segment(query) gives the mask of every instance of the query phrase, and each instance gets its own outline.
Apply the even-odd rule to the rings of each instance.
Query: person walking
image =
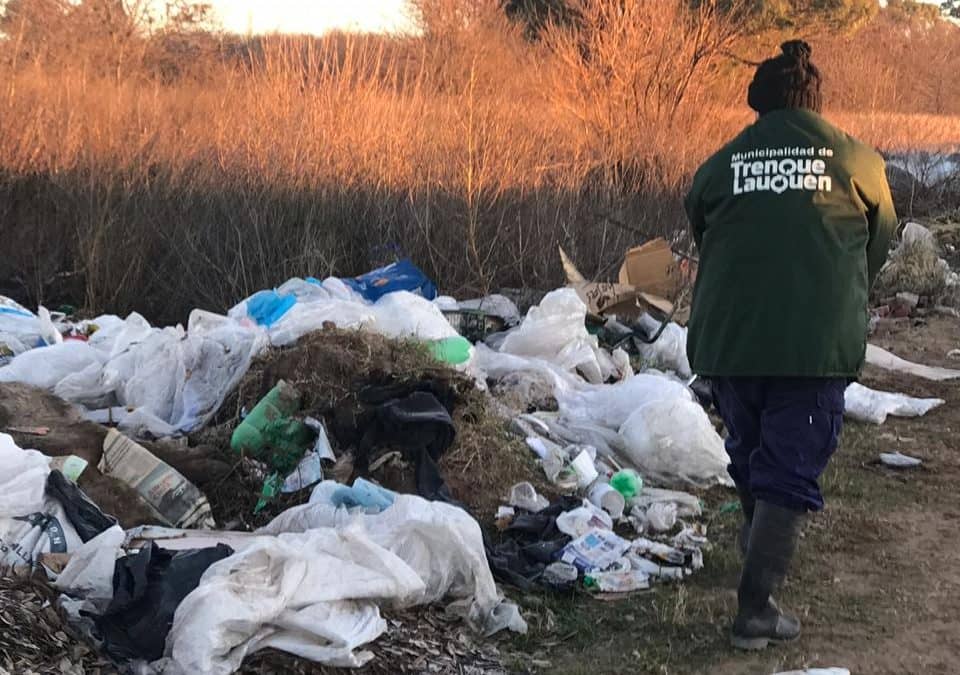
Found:
[[[806,42],[796,40],[783,43],[780,54],[758,65],[746,101],[759,117],[704,164],[695,175],[685,206],[699,255],[687,346],[692,371],[711,381],[714,401],[726,427],[729,471],[736,485],[745,518],[739,541],[744,558],[731,643],[737,648],[754,650],[800,637],[798,617],[781,608],[772,597],[787,575],[805,513],[824,508],[818,480],[837,447],[842,424],[845,388],[858,376],[865,362],[869,290],[885,260],[898,224],[881,155],[830,124],[822,116],[821,77]]]

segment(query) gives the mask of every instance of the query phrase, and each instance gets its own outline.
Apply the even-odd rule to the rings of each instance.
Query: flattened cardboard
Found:
[[[663,297],[672,297],[678,292],[681,282],[680,268],[675,259],[669,244],[666,240],[659,238],[627,251],[619,273],[619,283],[632,286],[651,294]]]

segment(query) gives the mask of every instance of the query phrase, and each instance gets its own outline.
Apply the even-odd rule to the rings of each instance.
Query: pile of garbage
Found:
[[[223,315],[194,309],[185,327],[153,327],[139,314],[81,320],[0,301],[0,568],[46,576],[70,627],[114,663],[140,666],[141,672],[230,673],[260,650],[277,650],[331,666],[358,667],[370,662],[393,617],[439,602],[477,636],[527,629],[519,607],[501,594],[497,581],[518,589],[584,587],[599,594],[641,591],[658,581],[680,581],[702,567],[708,539],[696,490],[731,485],[723,442],[708,412],[710,395],[690,372],[682,313],[643,287],[666,292],[678,276],[668,247],[657,241],[628,253],[618,285],[578,280],[545,296],[523,316],[508,298],[496,295],[464,302],[438,295],[435,285],[407,260],[353,279],[295,279],[248,297]],[[853,385],[847,393],[848,414],[881,424],[887,414],[922,414],[943,401],[921,401]]]
[[[904,227],[899,244],[880,273],[874,291],[878,306],[873,315],[880,317],[905,318],[928,310],[938,310],[953,315],[960,306],[960,276],[941,255],[943,247],[948,254],[953,244],[944,242],[942,249],[936,236],[931,230],[915,222],[909,222]]]

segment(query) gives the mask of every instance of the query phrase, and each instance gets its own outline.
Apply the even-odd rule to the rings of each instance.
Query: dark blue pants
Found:
[[[755,498],[789,509],[807,511],[822,511],[823,501],[818,480],[837,447],[842,425],[846,379],[758,377],[754,378],[715,378],[712,382],[714,400],[727,429],[726,448],[731,460],[728,470],[740,490],[745,490]]]

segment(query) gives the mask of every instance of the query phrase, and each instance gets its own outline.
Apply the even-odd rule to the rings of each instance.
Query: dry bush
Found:
[[[240,39],[190,34],[130,38],[125,59],[98,69],[99,48],[64,59],[19,43],[0,45],[0,210],[0,291],[30,303],[70,301],[93,311],[142,311],[156,321],[183,321],[192,306],[221,310],[254,290],[278,284],[292,275],[354,274],[387,261],[398,249],[412,257],[449,292],[464,295],[506,286],[551,287],[563,281],[555,246],[563,244],[589,276],[610,276],[625,247],[657,232],[683,243],[685,226],[679,200],[691,172],[704,157],[751,119],[742,91],[753,70],[724,55],[758,56],[752,39],[738,37],[742,27],[704,1],[696,12],[683,0],[586,3],[582,31],[547,30],[537,42],[503,17],[494,3],[432,0],[432,24],[421,39],[348,36]],[[842,110],[828,112],[851,131],[882,147],[940,146],[959,141],[960,103],[948,86],[937,88],[943,65],[933,52],[955,55],[955,33],[907,33],[877,24],[867,48],[851,49],[857,37],[817,41],[815,55]],[[919,56],[876,56],[893,34]]]

